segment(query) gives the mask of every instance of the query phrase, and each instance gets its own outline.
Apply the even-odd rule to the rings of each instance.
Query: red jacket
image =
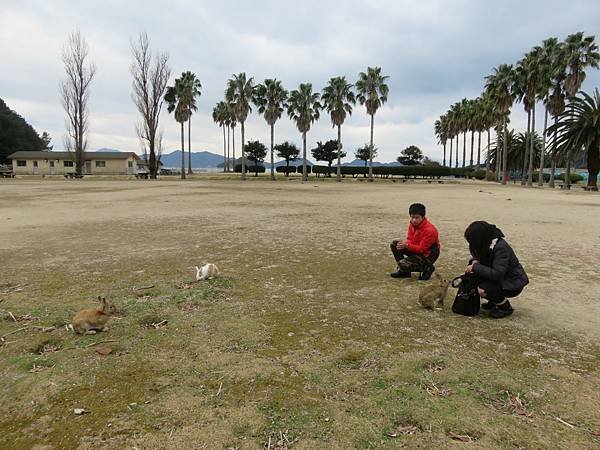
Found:
[[[431,253],[431,247],[436,244],[439,252],[440,246],[438,231],[436,227],[425,217],[418,227],[414,227],[411,222],[409,225],[406,242],[407,244],[407,250],[413,253],[421,254],[427,258]]]

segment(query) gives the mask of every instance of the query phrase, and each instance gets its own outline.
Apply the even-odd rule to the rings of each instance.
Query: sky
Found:
[[[60,54],[70,32],[78,28],[89,45],[89,58],[98,68],[91,87],[89,149],[109,148],[140,153],[142,148],[134,130],[139,117],[131,99],[131,40],[144,31],[148,33],[152,51],[168,52],[173,81],[183,71],[192,70],[202,82],[202,94],[192,121],[192,151],[208,151],[223,154],[223,134],[211,116],[214,105],[223,98],[226,82],[234,74],[244,72],[258,83],[269,77],[280,79],[288,91],[297,88],[300,83],[309,82],[319,92],[333,76],[345,76],[352,84],[368,66],[380,66],[389,79],[389,100],[375,115],[374,139],[379,162],[393,161],[408,145],[416,145],[431,159],[442,160],[442,150],[433,133],[433,124],[454,102],[482,94],[485,76],[501,63],[514,63],[544,39],[554,36],[562,39],[577,30],[597,36],[600,31],[600,4],[597,0],[545,1],[424,0],[418,1],[363,0],[290,2],[285,0],[225,1],[88,0],[84,2],[56,0],[0,0],[0,97],[39,132],[48,131],[53,139],[54,150],[62,150],[66,119],[58,95],[58,85],[65,76]],[[350,162],[355,150],[369,141],[370,121],[364,107],[358,103],[342,127],[342,141]],[[164,107],[160,122],[166,153],[180,148],[179,126]],[[307,134],[308,150],[321,141],[338,137],[325,112]],[[267,122],[253,108],[246,125],[246,140],[258,139],[268,145],[270,138]],[[301,135],[286,115],[275,125],[275,143],[287,140],[301,146]],[[600,86],[600,70],[590,68],[582,89],[590,91]],[[522,131],[527,121],[519,103],[513,109],[512,124]],[[543,111],[540,106],[536,123],[543,124]]]

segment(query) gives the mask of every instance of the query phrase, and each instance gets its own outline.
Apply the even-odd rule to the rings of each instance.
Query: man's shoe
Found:
[[[420,277],[419,275],[419,280],[425,281],[430,279],[435,270],[435,267],[432,266],[430,269],[426,269],[425,271],[421,272]]]
[[[514,310],[508,301],[500,305],[497,305],[493,307],[490,311],[490,317],[497,319],[506,317],[512,314]]]
[[[399,270],[397,270],[397,271],[390,274],[391,277],[394,278],[410,278],[412,273]]]
[[[488,301],[487,302],[481,305],[481,308],[485,310],[489,310],[493,309],[495,303]]]

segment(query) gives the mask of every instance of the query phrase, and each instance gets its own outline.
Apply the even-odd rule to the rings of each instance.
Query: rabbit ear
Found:
[[[98,299],[99,300],[97,301],[102,302],[102,298],[99,294]]]

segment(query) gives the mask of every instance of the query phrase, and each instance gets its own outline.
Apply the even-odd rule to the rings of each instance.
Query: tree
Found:
[[[335,77],[330,79],[327,85],[323,90],[322,99],[324,107],[330,115],[333,126],[338,128],[338,140],[337,138],[338,148],[337,175],[336,181],[341,182],[341,150],[343,146],[341,138],[341,127],[344,122],[347,115],[351,115],[352,111],[352,105],[356,104],[355,96],[352,90],[352,84],[348,83],[343,75],[342,77]]]
[[[502,126],[505,138],[502,142],[506,143],[507,125],[508,117],[513,101],[513,86],[514,78],[512,65],[506,64],[501,64],[498,68],[494,68],[493,74],[486,77],[486,84],[485,89],[491,100],[494,104],[495,110],[502,119]],[[503,149],[502,164],[503,175],[502,178],[502,184],[506,184],[508,179],[508,172],[506,168],[506,148]]]
[[[64,142],[66,150],[74,153],[76,173],[81,174],[83,170],[84,152],[87,146],[87,136],[89,121],[88,103],[90,92],[90,86],[96,72],[95,64],[91,63],[87,66],[86,61],[90,49],[78,30],[70,34],[66,44],[62,50],[62,56],[66,77],[60,84],[60,94],[62,105],[67,117],[66,123],[67,133]]]
[[[245,133],[245,122],[248,115],[251,111],[250,103],[254,101],[255,91],[253,77],[247,78],[245,73],[241,73],[233,76],[228,81],[225,96],[227,101],[230,103],[236,119],[241,125],[241,137],[242,147],[241,152],[242,166],[241,179],[246,180],[245,167],[245,149],[244,145]]]
[[[596,88],[592,97],[584,92],[580,92],[581,97],[569,97],[569,109],[559,114],[557,122],[550,127],[550,131],[554,131],[556,144],[559,151],[568,152],[582,150],[586,151],[588,175],[588,186],[591,190],[598,191],[597,180],[600,167],[600,92]],[[567,175],[565,172],[565,184]]]
[[[328,167],[327,176],[330,177],[331,175],[331,165],[334,160],[339,159],[346,157],[346,153],[339,149],[338,141],[334,140],[329,140],[323,144],[321,141],[317,142],[317,147],[311,150],[311,153],[314,159],[318,161],[324,161],[328,163]]]
[[[423,166],[440,166],[440,163],[429,158],[430,157],[424,156],[422,163]]]
[[[277,157],[286,160],[286,176],[289,176],[289,167],[290,161],[296,160],[299,157],[300,150],[293,144],[286,141],[281,144],[276,145],[274,148],[277,152]]]
[[[187,97],[187,102],[189,111],[188,124],[188,174],[193,174],[192,166],[191,135],[191,119],[194,111],[197,111],[196,98],[201,95],[201,82],[197,78],[195,74],[189,71],[182,73],[181,77],[185,87],[185,94]]]
[[[581,87],[586,77],[585,69],[588,67],[598,68],[600,61],[600,55],[594,36],[584,36],[584,32],[579,32],[568,36],[565,41],[565,50],[566,64],[568,71],[564,83],[564,88],[567,96],[574,97]],[[566,165],[565,184],[570,188],[570,173],[572,154],[571,150],[567,147],[566,152]]]
[[[302,134],[303,144],[303,182],[308,180],[306,165],[306,134],[310,129],[312,123],[319,119],[321,106],[319,100],[320,94],[312,91],[312,84],[308,83],[302,83],[297,90],[291,91],[289,96],[287,112],[290,119],[294,121],[298,130]]]
[[[180,123],[181,129],[181,178],[182,180],[186,179],[185,168],[184,127],[184,123],[189,120],[191,114],[189,88],[183,76],[180,78],[176,79],[174,85],[167,88],[164,98],[167,103],[167,108],[169,113],[174,112],[174,117],[177,122]]]
[[[161,133],[158,131],[159,121],[164,95],[171,71],[168,65],[168,55],[164,53],[159,53],[155,55],[153,60],[149,45],[149,40],[146,33],[140,33],[137,42],[131,41],[131,48],[133,59],[130,69],[133,78],[132,85],[132,98],[137,110],[141,115],[141,121],[136,126],[136,131],[139,138],[143,143],[144,154],[149,153],[147,160],[151,179],[156,179],[160,166]]]
[[[446,115],[442,115],[439,119],[435,121],[434,126],[434,131],[439,143],[443,144],[443,166],[446,166],[446,145],[448,138],[448,120]]]
[[[256,141],[249,141],[245,147],[245,151],[247,155],[249,160],[254,161],[255,172],[255,176],[259,175],[258,174],[258,166],[260,162],[263,162],[265,157],[267,153],[267,149],[265,145],[259,141],[255,140]]]
[[[219,125],[222,128],[223,132],[224,172],[228,172],[228,156],[226,152],[226,131],[225,129],[228,119],[227,103],[223,101],[219,101],[213,109],[212,115],[213,121]]]
[[[45,149],[46,145],[31,125],[26,122],[24,118],[8,107],[4,101],[0,98],[0,164],[5,162],[8,156],[14,152],[20,150],[29,150],[36,151]]]
[[[50,144],[52,139],[48,132],[44,131],[40,137],[40,138],[43,143],[43,150],[50,151],[54,148]]]
[[[281,81],[274,79],[265,79],[264,84],[259,84],[256,88],[255,103],[257,104],[259,113],[263,114],[266,121],[270,127],[271,135],[271,144],[270,148],[271,162],[271,180],[275,181],[274,154],[274,126],[276,122],[281,116],[282,113],[287,106],[286,102],[288,93],[283,87]]]
[[[359,75],[359,79],[356,84],[357,94],[357,98],[361,105],[365,105],[367,112],[371,117],[370,138],[370,144],[369,149],[375,149],[373,141],[374,116],[379,108],[388,100],[389,88],[385,81],[390,77],[381,75],[381,67],[368,67],[366,73],[362,72]],[[372,153],[369,157],[369,181],[373,181],[373,170],[372,162],[375,155]]]
[[[423,154],[421,150],[417,147],[412,145],[402,151],[401,154],[397,159],[398,162],[403,165],[410,166],[415,165],[419,165],[423,159]]]
[[[365,168],[370,161],[372,165],[372,158],[377,157],[377,148],[372,148],[370,144],[366,144],[363,146],[358,148],[355,152],[355,157],[365,162]]]
[[[226,101],[227,111],[226,115],[227,119],[226,118],[226,123],[228,130],[228,149],[229,147],[229,135],[231,130],[232,155],[230,160],[229,155],[229,149],[228,152],[228,159],[233,166],[236,160],[235,155],[235,127],[237,124],[237,120],[232,105]],[[232,170],[232,167],[229,169]]]

